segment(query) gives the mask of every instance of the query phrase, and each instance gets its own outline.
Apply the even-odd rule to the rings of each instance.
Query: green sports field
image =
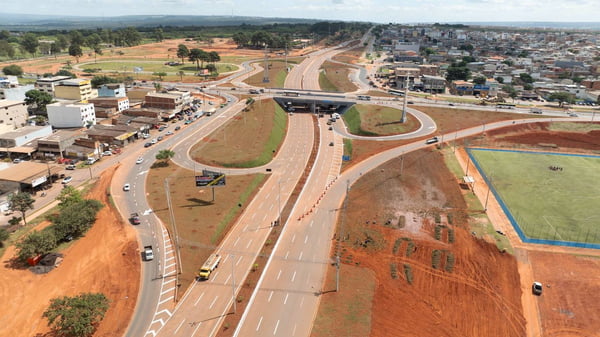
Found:
[[[503,206],[509,210],[518,226],[528,239],[537,239],[587,243],[600,243],[600,157],[509,151],[502,151],[479,149],[469,150],[477,164],[502,200]]]

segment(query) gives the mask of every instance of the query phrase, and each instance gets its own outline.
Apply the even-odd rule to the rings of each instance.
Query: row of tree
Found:
[[[67,185],[56,199],[60,201],[58,206],[59,212],[48,217],[52,221],[52,225],[40,231],[34,231],[26,236],[16,244],[18,259],[23,262],[32,257],[49,253],[56,248],[59,243],[81,237],[92,226],[96,219],[96,214],[104,206],[99,201],[91,199],[84,199],[79,190]],[[33,199],[30,194],[23,192],[12,195],[9,200],[11,209],[21,212],[24,223],[26,223],[25,214],[26,211],[33,208]]]
[[[210,63],[214,66],[217,61],[218,63],[221,59],[219,54],[215,51],[208,52],[198,48],[194,48],[190,50],[185,44],[180,44],[179,43],[176,56],[181,59],[182,64],[187,57],[189,61],[196,63],[198,69],[204,68],[204,62]],[[214,67],[213,71],[217,69]]]

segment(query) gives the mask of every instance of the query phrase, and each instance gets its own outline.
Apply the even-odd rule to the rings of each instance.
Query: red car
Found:
[[[132,213],[130,218],[130,222],[134,225],[138,225],[141,224],[141,221],[139,217],[138,213]]]

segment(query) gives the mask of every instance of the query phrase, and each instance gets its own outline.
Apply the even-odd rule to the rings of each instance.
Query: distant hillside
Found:
[[[0,29],[4,30],[21,31],[38,31],[67,29],[106,28],[119,28],[131,26],[138,27],[171,26],[235,26],[243,24],[254,25],[264,25],[278,23],[305,23],[310,24],[324,20],[285,18],[248,17],[242,16],[198,16],[190,15],[186,16],[174,15],[138,15],[111,17],[91,17],[57,16],[21,14],[0,13]]]

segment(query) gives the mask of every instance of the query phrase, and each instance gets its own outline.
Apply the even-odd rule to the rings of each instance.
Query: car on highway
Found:
[[[166,134],[166,136],[169,136],[174,134],[173,131],[168,131]]]
[[[136,225],[142,224],[138,213],[132,213],[130,217],[130,220],[131,224]]]
[[[427,139],[425,143],[427,144],[431,144],[436,143],[440,140],[439,139],[436,135],[436,137],[434,137]]]
[[[334,146],[334,142],[330,142],[329,145],[330,146]]]
[[[333,130],[333,127],[331,126],[327,129],[329,130]]]
[[[136,164],[140,164],[143,163],[144,159],[142,157],[138,157],[137,161],[136,159]]]
[[[407,104],[414,104],[414,102],[412,101],[408,101]]]
[[[157,139],[157,141],[161,141],[165,138],[163,136],[159,136]]]
[[[153,145],[152,143],[148,142],[144,144],[144,147],[147,148]]]
[[[71,182],[73,178],[70,176],[65,177],[62,181],[62,184],[67,184]]]
[[[130,185],[131,184],[127,183],[123,185],[123,191],[130,191]]]
[[[181,126],[176,126],[174,130],[177,131],[181,129]]]
[[[451,103],[447,104],[450,106],[455,106],[455,104]]]
[[[569,113],[568,115],[571,117],[580,117],[575,113]]]
[[[150,141],[151,144],[155,144],[159,141],[155,138],[154,138]]]

